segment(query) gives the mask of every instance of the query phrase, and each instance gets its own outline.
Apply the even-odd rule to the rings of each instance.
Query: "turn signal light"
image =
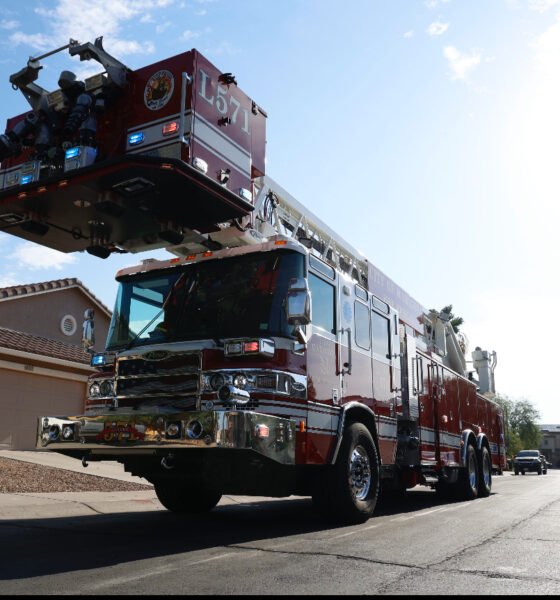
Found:
[[[179,126],[177,122],[174,122],[163,125],[162,130],[162,132],[164,136],[171,135],[178,132]]]

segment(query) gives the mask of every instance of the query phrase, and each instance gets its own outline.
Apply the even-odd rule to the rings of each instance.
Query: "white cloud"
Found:
[[[46,269],[51,268],[56,270],[60,270],[67,265],[75,264],[78,261],[74,255],[62,253],[52,249],[31,243],[25,243],[17,246],[12,256],[18,263],[22,267],[28,268],[32,270]]]
[[[431,36],[437,36],[441,35],[446,32],[450,24],[437,21],[430,24],[426,32]]]
[[[472,50],[470,54],[462,52],[453,46],[446,46],[443,51],[445,58],[448,60],[448,64],[451,71],[451,78],[454,80],[466,80],[469,74],[480,65],[482,54],[480,50]]]
[[[202,35],[201,32],[196,32],[191,30],[187,30],[182,34],[181,38],[186,41],[193,40],[198,38]]]
[[[403,35],[404,38],[409,39],[413,37],[414,35],[414,31],[412,30],[405,32]]]
[[[560,0],[528,0],[528,9],[542,13],[547,11],[551,8],[559,4]]]
[[[10,36],[10,42],[16,45],[25,44],[23,45],[28,45],[38,50],[45,50],[53,48],[54,45],[56,45],[56,41],[51,37],[41,33],[27,34],[20,31],[17,31]]]
[[[156,33],[160,34],[167,30],[167,29],[173,25],[172,21],[167,21],[165,22],[157,25],[156,28]]]
[[[170,6],[175,0],[58,0],[52,9],[36,9],[36,13],[45,18],[51,33],[35,33],[15,32],[10,38],[12,43],[29,45],[37,49],[42,50],[67,43],[70,38],[76,39],[83,43],[92,42],[99,36],[103,34],[105,45],[113,52],[123,54],[143,53],[148,54],[154,51],[153,43],[148,41],[141,43],[120,38],[123,24],[134,19],[142,19],[148,12]]]
[[[20,280],[16,279],[16,275],[14,272],[11,272],[0,275],[0,288],[13,286],[18,285],[22,283]]]
[[[425,4],[429,9],[433,9],[437,7],[439,5],[448,3],[451,0],[425,0]]]
[[[560,57],[560,14],[555,24],[552,25],[539,36],[533,46],[535,50],[535,56],[538,69],[542,74],[551,77],[555,80],[559,79]]]
[[[0,27],[1,29],[10,30],[15,29],[19,26],[19,22],[15,20],[9,20],[4,19],[0,20]]]

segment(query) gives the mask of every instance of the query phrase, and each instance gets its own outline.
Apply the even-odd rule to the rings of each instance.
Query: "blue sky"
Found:
[[[240,86],[268,112],[267,172],[427,308],[453,304],[454,312],[465,319],[464,329],[473,350],[476,345],[498,352],[497,387],[502,394],[532,399],[546,423],[560,423],[560,392],[547,375],[557,372],[555,322],[560,296],[558,225],[560,217],[560,170],[557,166],[560,131],[560,0],[146,0],[27,0],[19,5],[3,2],[0,11],[0,122],[28,109],[23,97],[10,89],[8,76],[23,67],[29,57],[67,43],[70,37],[85,43],[103,34],[106,49],[133,69],[195,47],[221,69],[235,73]],[[57,255],[0,232],[0,286],[76,276],[111,308],[116,290],[114,275],[120,267],[138,262],[144,255],[114,256],[103,262],[85,254]],[[45,60],[40,84],[52,90],[60,68],[83,68],[62,55]]]

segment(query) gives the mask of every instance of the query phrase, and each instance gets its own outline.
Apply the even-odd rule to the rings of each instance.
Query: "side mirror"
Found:
[[[288,324],[295,325],[295,332],[300,346],[296,347],[298,352],[304,351],[307,343],[307,338],[301,327],[307,325],[311,322],[311,294],[309,289],[307,280],[302,277],[292,279],[289,284],[285,305]]]
[[[285,305],[288,324],[300,327],[307,325],[311,322],[311,295],[306,278],[295,278],[290,281]]]
[[[82,337],[82,345],[85,351],[92,353],[91,349],[95,343],[94,318],[94,309],[87,309],[84,314],[83,330]]]

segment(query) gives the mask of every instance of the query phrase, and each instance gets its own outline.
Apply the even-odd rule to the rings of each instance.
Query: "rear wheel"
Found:
[[[216,506],[221,498],[221,493],[200,488],[195,485],[188,486],[182,483],[167,480],[154,482],[154,486],[157,497],[163,506],[170,511],[180,513],[201,513],[208,512]]]
[[[486,446],[483,446],[480,453],[479,472],[479,476],[478,497],[487,497],[490,495],[492,486],[492,465],[490,452]]]
[[[379,493],[379,465],[377,451],[372,437],[368,429],[361,423],[351,423],[345,431],[336,463],[323,473],[313,496],[313,502],[316,508],[325,516],[332,520],[345,523],[354,524],[364,522],[372,516],[376,505]]]
[[[478,497],[480,484],[479,482],[480,478],[480,470],[478,464],[477,454],[473,445],[469,443],[467,447],[466,458],[466,463],[465,467],[461,468],[456,486],[457,495],[460,500],[473,500]]]

